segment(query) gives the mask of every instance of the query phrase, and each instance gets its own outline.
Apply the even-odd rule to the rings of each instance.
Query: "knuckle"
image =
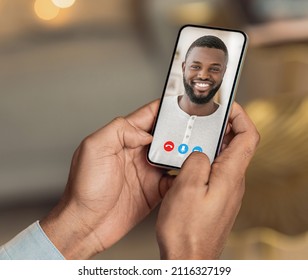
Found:
[[[119,117],[114,118],[112,122],[112,124],[118,127],[124,127],[122,126],[126,123],[126,119],[123,117],[121,116],[117,116]]]
[[[260,143],[261,136],[259,132],[255,126],[254,129],[253,128],[251,135],[252,141],[256,147],[257,145],[258,147],[259,141]]]
[[[249,139],[246,146],[245,153],[248,156],[252,156],[255,152],[260,142],[261,137],[260,134],[256,128],[254,128],[251,132]]]
[[[94,136],[92,135],[90,135],[86,137],[81,143],[80,147],[82,151],[90,151],[94,149],[96,145],[96,141]]]

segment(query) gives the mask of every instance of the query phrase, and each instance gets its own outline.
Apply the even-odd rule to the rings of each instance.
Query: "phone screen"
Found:
[[[227,122],[230,108],[234,97],[241,66],[245,53],[247,38],[246,34],[241,31],[218,28],[187,25],[180,29],[171,62],[161,101],[157,119],[153,131],[153,139],[148,152],[148,161],[153,164],[169,168],[180,168],[190,153],[196,151],[205,153],[212,163],[219,152]]]

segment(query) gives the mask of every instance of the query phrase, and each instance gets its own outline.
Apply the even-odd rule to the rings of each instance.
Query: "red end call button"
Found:
[[[172,151],[174,148],[174,143],[172,141],[168,141],[164,143],[164,150],[168,152]]]

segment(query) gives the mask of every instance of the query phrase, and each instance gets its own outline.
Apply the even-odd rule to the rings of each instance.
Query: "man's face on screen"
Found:
[[[219,89],[222,83],[223,78],[226,68],[226,59],[225,54],[222,50],[213,48],[203,47],[194,47],[190,52],[186,60],[182,65],[183,73],[183,80],[184,86],[186,93],[192,102],[198,104],[203,104],[207,103],[214,97],[216,93]]]

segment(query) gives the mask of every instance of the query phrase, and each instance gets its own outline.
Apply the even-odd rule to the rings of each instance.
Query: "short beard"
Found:
[[[216,94],[220,87],[222,83],[222,81],[215,87],[210,90],[207,96],[196,96],[192,87],[186,81],[184,75],[183,78],[183,82],[185,90],[186,93],[192,103],[198,104],[200,105],[208,103]]]

